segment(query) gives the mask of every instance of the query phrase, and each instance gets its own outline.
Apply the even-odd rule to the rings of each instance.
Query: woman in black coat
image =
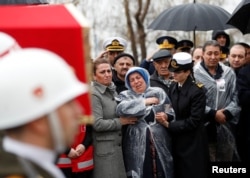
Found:
[[[175,172],[175,178],[203,178],[207,177],[208,172],[208,150],[207,139],[203,120],[205,111],[206,103],[206,99],[205,92],[201,84],[197,84],[193,81],[192,68],[193,67],[192,58],[190,54],[184,52],[180,52],[173,55],[173,58],[170,63],[169,69],[173,74],[174,80],[175,82],[171,85],[169,97],[170,97],[176,116],[176,121],[169,124],[169,130],[172,134],[173,148],[173,153]]]

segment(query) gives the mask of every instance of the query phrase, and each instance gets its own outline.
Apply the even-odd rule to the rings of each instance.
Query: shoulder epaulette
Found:
[[[205,85],[201,83],[200,83],[196,83],[196,85],[200,88],[201,88]]]

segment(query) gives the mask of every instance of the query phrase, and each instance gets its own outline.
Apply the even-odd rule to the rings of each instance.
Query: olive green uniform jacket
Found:
[[[34,163],[11,153],[9,153],[3,150],[2,145],[2,139],[0,139],[0,178],[5,178],[12,177],[12,176],[16,178],[52,178],[53,176],[45,170]]]

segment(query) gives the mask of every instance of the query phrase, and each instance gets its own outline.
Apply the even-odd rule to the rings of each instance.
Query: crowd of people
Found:
[[[89,86],[94,121],[91,125],[79,123],[78,119],[81,114],[81,107],[76,101],[77,97],[87,92],[86,85],[79,81],[68,64],[61,57],[47,50],[36,48],[21,48],[16,40],[4,33],[0,33],[0,82],[2,83],[0,93],[0,177],[21,176],[19,177],[94,178],[204,178],[208,177],[209,164],[215,162],[240,162],[246,165],[250,162],[250,126],[249,120],[250,76],[250,47],[247,43],[239,42],[231,44],[229,35],[223,31],[214,31],[211,39],[200,45],[195,47],[192,41],[185,39],[179,41],[170,36],[162,36],[156,39],[158,49],[144,60],[137,66],[133,55],[126,51],[127,41],[120,37],[110,37],[103,42],[103,52],[92,61],[92,80]],[[17,83],[21,83],[17,89]]]
[[[94,61],[106,60],[110,63],[109,84],[103,94],[109,91],[110,87],[116,86],[116,96],[112,95],[109,99],[114,98],[116,107],[109,107],[109,111],[113,110],[115,116],[107,118],[104,111],[101,118],[114,120],[121,117],[128,120],[128,124],[122,124],[121,131],[122,131],[121,146],[125,170],[127,177],[154,178],[167,177],[180,178],[191,177],[204,178],[208,176],[209,165],[214,162],[238,162],[247,165],[249,160],[249,142],[250,138],[247,119],[249,115],[246,109],[250,89],[248,72],[250,60],[250,47],[247,43],[239,42],[231,44],[229,35],[224,31],[214,31],[210,40],[196,47],[192,41],[185,39],[178,41],[172,36],[162,36],[156,39],[158,49],[141,62],[139,66],[135,66],[134,57],[126,52],[126,42],[118,37],[109,38],[109,43],[105,42],[104,49],[105,53],[101,53]],[[98,120],[101,115],[93,115]],[[109,77],[103,73],[103,79]],[[119,50],[123,47],[123,51]]]

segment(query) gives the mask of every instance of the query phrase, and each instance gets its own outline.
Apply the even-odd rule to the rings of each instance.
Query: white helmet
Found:
[[[68,101],[77,97],[87,91],[87,86],[79,81],[76,77],[71,67],[59,56],[47,50],[34,48],[28,48],[15,51],[3,57],[0,61],[0,129],[7,129],[22,125],[36,119],[37,118],[44,115],[49,114]]]
[[[16,40],[11,36],[5,33],[1,32],[0,33],[0,58],[7,54],[8,53],[14,50],[19,49],[20,49],[20,47]]]

